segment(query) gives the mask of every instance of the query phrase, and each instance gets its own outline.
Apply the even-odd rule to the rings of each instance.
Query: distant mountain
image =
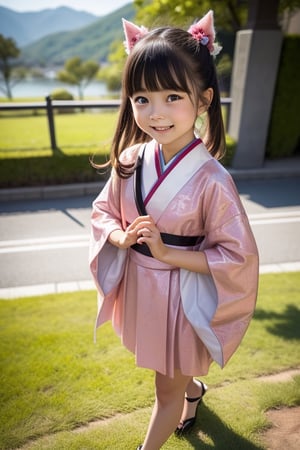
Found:
[[[86,26],[99,19],[99,17],[84,11],[79,11],[66,7],[61,7],[53,9],[47,9],[36,12],[19,12],[0,6],[0,33],[6,37],[13,38],[20,48],[45,36],[57,32],[73,30]]]
[[[131,3],[99,19],[90,25],[75,31],[63,32],[58,33],[47,36],[23,48],[20,56],[22,63],[28,66],[40,65],[55,66],[63,65],[66,60],[74,56],[78,56],[85,60],[90,59],[97,61],[106,61],[108,55],[110,50],[110,44],[117,39],[123,40],[124,39],[121,19],[133,20],[135,13],[134,5]]]

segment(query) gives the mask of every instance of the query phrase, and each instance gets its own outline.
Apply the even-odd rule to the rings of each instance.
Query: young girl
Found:
[[[244,210],[231,177],[217,160],[223,153],[225,140],[221,112],[220,100],[213,55],[219,49],[214,42],[213,16],[211,11],[188,31],[169,27],[156,29],[150,32],[124,21],[124,27],[129,54],[123,76],[122,104],[112,147],[111,159],[112,171],[110,179],[93,204],[90,264],[98,291],[99,303],[97,326],[110,319],[127,348],[135,354],[137,366],[149,368],[155,371],[155,403],[144,443],[138,447],[144,450],[158,450],[173,432],[181,435],[194,425],[197,407],[206,391],[206,385],[192,377],[206,374],[214,359],[222,368],[237,348],[248,326],[254,310],[257,292],[258,268],[257,248]],[[201,115],[207,118],[207,129],[201,139],[195,128],[196,119]]]

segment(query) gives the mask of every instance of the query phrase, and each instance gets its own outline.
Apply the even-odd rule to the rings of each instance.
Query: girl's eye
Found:
[[[180,100],[182,97],[180,95],[176,94],[172,94],[168,96],[168,102],[172,102]]]
[[[147,98],[142,96],[137,96],[139,97],[134,98],[134,102],[138,104],[144,104],[148,102]]]

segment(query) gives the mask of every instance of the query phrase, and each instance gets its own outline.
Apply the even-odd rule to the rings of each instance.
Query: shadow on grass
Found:
[[[262,450],[263,447],[254,444],[245,438],[237,434],[231,429],[209,408],[204,403],[201,407],[201,419],[197,421],[192,432],[185,437],[179,439],[185,439],[197,450],[207,450],[211,449],[222,450],[228,450],[232,449],[237,450]],[[211,443],[204,442],[200,437],[205,435],[213,442]]]
[[[293,305],[287,305],[283,313],[279,313],[272,311],[269,312],[264,310],[257,309],[254,316],[254,319],[259,320],[271,320],[274,322],[270,325],[266,325],[266,330],[270,333],[281,337],[288,340],[300,340],[300,329],[299,325],[300,321],[300,309]]]

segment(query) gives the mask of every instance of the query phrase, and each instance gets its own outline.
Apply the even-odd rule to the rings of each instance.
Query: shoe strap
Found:
[[[195,402],[201,400],[202,398],[205,394],[207,389],[203,382],[201,380],[197,380],[200,382],[202,389],[202,395],[198,397],[194,398],[186,397],[184,398],[189,402]]]
[[[189,402],[194,402],[198,401],[202,399],[202,395],[199,397],[193,398],[185,397],[185,401],[186,400]]]

